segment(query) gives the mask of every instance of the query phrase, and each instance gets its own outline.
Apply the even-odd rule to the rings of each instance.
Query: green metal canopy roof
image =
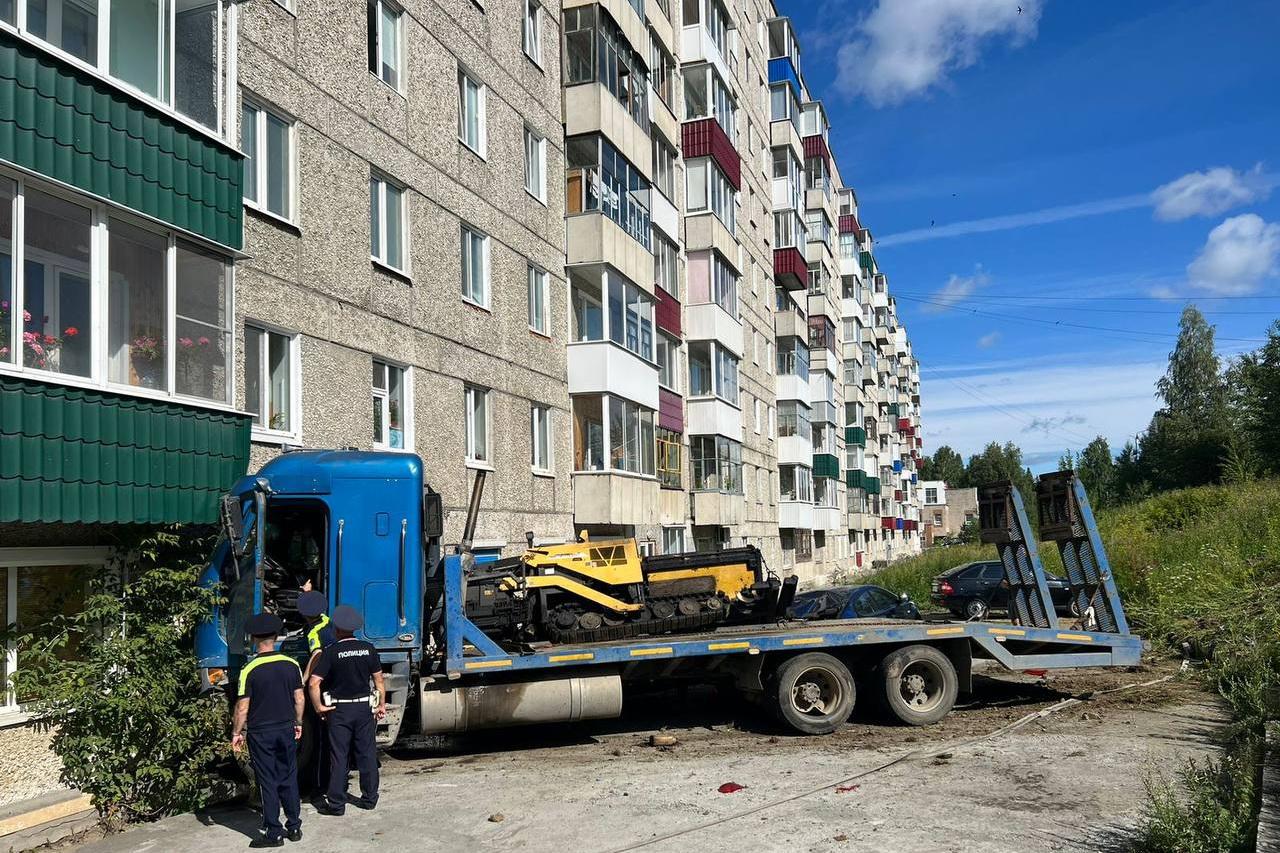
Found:
[[[247,468],[252,420],[246,415],[200,409],[176,403],[133,398],[108,392],[65,387],[18,377],[0,377],[0,522],[47,523],[208,523],[216,520],[218,498]]]
[[[99,79],[32,46],[10,32],[0,29],[0,158],[238,250],[243,244],[243,156],[231,147],[219,143]]]

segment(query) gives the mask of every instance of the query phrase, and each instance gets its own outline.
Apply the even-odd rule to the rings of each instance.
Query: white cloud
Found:
[[[1167,221],[1183,220],[1195,216],[1214,216],[1240,206],[1267,198],[1275,184],[1275,177],[1263,173],[1261,162],[1249,171],[1239,172],[1229,167],[1215,167],[1203,172],[1192,172],[1159,187],[1151,194],[1156,218]]]
[[[1001,333],[996,330],[980,337],[976,342],[978,347],[984,349],[990,348],[1000,341]]]
[[[932,314],[941,313],[963,302],[978,289],[985,287],[990,283],[990,278],[982,269],[981,265],[977,265],[973,275],[969,276],[951,275],[946,284],[932,295],[931,302],[923,307],[922,312]]]
[[[874,8],[859,24],[855,34],[837,53],[838,72],[837,86],[845,94],[864,97],[877,106],[893,104],[924,93],[943,83],[952,72],[975,65],[986,42],[1005,38],[1016,47],[1035,37],[1042,0],[879,0]]]
[[[1280,224],[1266,222],[1258,215],[1250,213],[1228,218],[1211,231],[1201,252],[1187,267],[1188,278],[1192,286],[1211,293],[1221,295],[1244,295],[1256,291],[1264,280],[1280,273]]]

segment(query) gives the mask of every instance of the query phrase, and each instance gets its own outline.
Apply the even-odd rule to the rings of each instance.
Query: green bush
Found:
[[[1148,800],[1145,820],[1134,843],[1135,853],[1252,853],[1255,847],[1256,787],[1254,769],[1260,755],[1257,738],[1249,738],[1224,755],[1221,761],[1189,762],[1175,783],[1162,776],[1149,777],[1145,782]]]
[[[95,577],[81,611],[40,626],[18,626],[23,663],[12,679],[15,691],[38,716],[40,724],[54,729],[53,748],[62,761],[62,781],[89,794],[108,827],[198,808],[209,800],[215,778],[211,769],[217,759],[226,754],[226,703],[216,697],[200,698],[191,633],[217,598],[198,584],[202,557],[211,551],[209,538],[174,529],[149,536],[133,545],[129,581],[121,586],[110,572]]]

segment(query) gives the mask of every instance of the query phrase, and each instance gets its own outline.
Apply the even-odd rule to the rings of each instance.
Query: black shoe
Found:
[[[349,804],[361,809],[371,811],[375,809],[377,804],[377,798],[370,799],[363,796],[349,799]]]
[[[323,802],[315,806],[318,814],[329,816],[341,816],[345,814],[345,808],[337,808],[326,802]]]
[[[260,848],[267,848],[280,847],[284,846],[284,838],[281,836],[265,836],[260,838],[257,838],[250,842],[249,847],[257,849]]]
[[[286,838],[291,842],[300,842],[302,839],[302,832],[300,828],[287,832]]]

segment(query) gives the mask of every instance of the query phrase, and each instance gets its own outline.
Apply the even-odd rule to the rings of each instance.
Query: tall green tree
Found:
[[[1098,436],[1079,454],[1077,467],[1078,475],[1085,488],[1094,507],[1108,506],[1115,502],[1116,465],[1107,440],[1102,436]]]
[[[1235,460],[1248,459],[1268,473],[1280,473],[1280,321],[1276,321],[1268,330],[1266,341],[1258,350],[1242,355],[1228,372],[1232,413],[1239,433],[1228,454]]]
[[[1026,503],[1034,497],[1034,479],[1029,469],[1024,466],[1021,449],[1011,441],[1002,445],[997,442],[990,442],[981,453],[970,457],[966,473],[969,484],[978,487],[991,483],[1007,480],[1012,481],[1019,489]]]
[[[968,486],[967,477],[963,457],[948,445],[941,445],[935,452],[932,457],[925,457],[922,461],[921,480],[939,480],[944,482],[949,486],[958,488]]]
[[[1074,470],[1076,466],[1076,462],[1070,449],[1067,449],[1059,459],[1057,465],[1058,470],[1062,471],[1069,470]]]
[[[1229,433],[1226,421],[1227,386],[1214,347],[1214,329],[1194,306],[1189,305],[1182,313],[1177,343],[1170,354],[1167,372],[1157,381],[1157,395],[1165,404],[1155,414],[1138,447],[1141,466],[1148,481],[1159,490],[1199,485],[1219,480],[1229,444]]]
[[[1115,460],[1113,485],[1116,503],[1127,503],[1137,500],[1150,494],[1151,487],[1142,464],[1138,445],[1130,439]]]

